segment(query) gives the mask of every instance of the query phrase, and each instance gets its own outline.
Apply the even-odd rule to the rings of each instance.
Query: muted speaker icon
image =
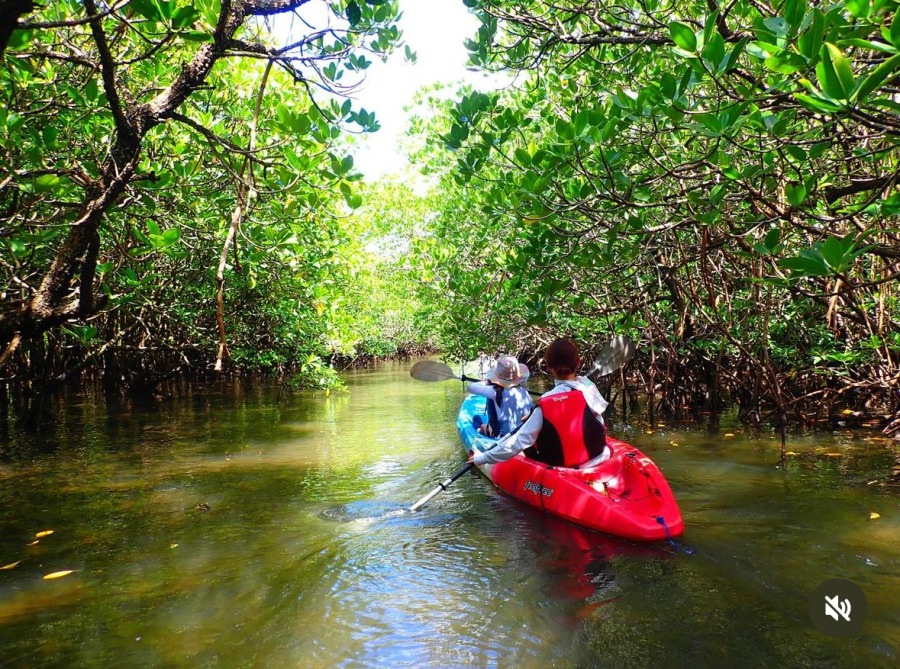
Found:
[[[844,599],[842,602],[836,594],[834,597],[825,596],[825,614],[837,621],[842,618],[848,622],[850,621],[851,603],[849,599]]]
[[[868,610],[868,603],[864,592],[857,584],[846,578],[833,578],[821,584],[812,592],[808,601],[808,610],[811,621],[818,631],[829,636],[842,637],[851,637],[858,634],[866,621]]]

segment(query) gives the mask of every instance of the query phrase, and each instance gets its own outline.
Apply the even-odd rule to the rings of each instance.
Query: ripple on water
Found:
[[[340,523],[363,521],[375,522],[389,518],[409,513],[408,508],[399,504],[372,500],[360,500],[349,503],[326,508],[318,512],[319,517],[325,520]]]

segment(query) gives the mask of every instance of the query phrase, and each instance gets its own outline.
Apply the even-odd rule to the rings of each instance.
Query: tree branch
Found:
[[[212,143],[221,145],[232,152],[243,153],[242,149],[228,140],[215,134],[215,133],[193,119],[185,115],[178,112],[172,112],[168,118],[188,126]]]
[[[229,250],[236,238],[237,233],[243,221],[246,212],[255,196],[253,165],[249,154],[255,150],[257,129],[262,102],[273,62],[269,61],[266,65],[259,88],[253,117],[250,126],[250,134],[247,151],[239,180],[237,184],[237,201],[227,236],[222,248],[216,275],[217,291],[217,322],[220,339],[215,367],[215,371],[221,372],[224,358],[228,353],[226,332],[224,316],[225,267]],[[244,172],[248,173],[247,180],[243,179]]]
[[[85,9],[91,19],[90,27],[100,58],[102,78],[105,92],[115,123],[117,132],[122,135],[133,135],[133,130],[123,110],[115,81],[115,67],[102,25],[102,19],[98,13],[94,0],[84,0]]]
[[[897,179],[897,173],[886,177],[874,178],[851,179],[851,184],[847,186],[837,187],[829,187],[824,189],[825,200],[830,204],[843,197],[862,192],[880,190],[888,186]]]

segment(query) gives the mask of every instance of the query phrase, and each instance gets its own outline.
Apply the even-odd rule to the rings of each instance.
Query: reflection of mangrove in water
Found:
[[[130,454],[150,456],[162,450],[203,449],[208,453],[229,453],[247,446],[280,443],[286,435],[309,436],[313,430],[317,436],[333,437],[338,431],[336,427],[346,418],[353,401],[350,393],[282,393],[277,385],[238,382],[229,385],[181,386],[177,397],[138,402],[107,396],[98,392],[58,396],[55,400],[51,420],[43,422],[39,429],[27,429],[13,414],[3,423],[10,437],[0,444],[0,461],[37,454],[77,449],[80,455],[126,448]]]

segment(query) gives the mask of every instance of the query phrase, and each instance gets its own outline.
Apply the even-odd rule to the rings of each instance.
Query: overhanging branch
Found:
[[[121,135],[130,135],[133,131],[122,107],[115,80],[115,65],[101,22],[94,0],[84,0],[85,9],[91,19],[90,28],[97,47],[100,60],[103,85],[116,127],[117,132]]]

